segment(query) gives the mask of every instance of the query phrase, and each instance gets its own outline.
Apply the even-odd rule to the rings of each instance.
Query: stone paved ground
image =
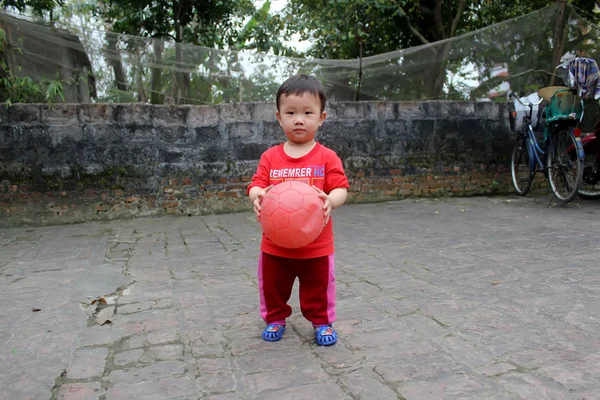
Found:
[[[340,399],[600,399],[600,202],[575,203],[566,207],[546,208],[546,198],[471,198],[467,199],[425,200],[346,206],[336,211],[339,344],[329,349],[314,345],[311,326],[298,314],[297,296],[292,302],[295,312],[283,341],[276,343],[264,343],[259,336],[263,326],[258,313],[256,269],[259,230],[250,213],[204,217],[144,219],[41,228],[17,228],[0,231],[0,398],[5,399]],[[108,304],[89,304],[103,294]]]

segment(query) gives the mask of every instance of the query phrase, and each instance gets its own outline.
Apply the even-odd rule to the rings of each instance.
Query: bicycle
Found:
[[[524,103],[511,92],[510,97],[514,97],[521,105],[530,109],[525,113],[521,130],[517,135],[511,158],[511,176],[517,194],[524,196],[530,191],[535,174],[540,171],[547,177],[554,195],[559,202],[566,203],[572,200],[577,194],[582,180],[584,155],[580,137],[581,133],[578,125],[583,115],[583,103],[577,106],[574,98],[572,107],[567,107],[569,95],[576,96],[570,89],[545,88],[539,91],[541,99],[538,103]],[[543,149],[535,136],[531,123],[534,106],[541,104],[548,98],[544,111],[544,135],[542,143]],[[572,147],[576,151],[567,151]],[[549,96],[550,91],[554,92]]]
[[[578,192],[579,197],[586,199],[600,199],[600,119],[595,124],[592,132],[581,139],[585,155],[582,182]],[[575,151],[574,146],[567,149],[571,152]]]

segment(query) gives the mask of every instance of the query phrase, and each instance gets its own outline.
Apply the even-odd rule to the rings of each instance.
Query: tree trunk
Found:
[[[190,73],[186,72],[181,72],[182,78],[182,85],[183,91],[182,89],[184,103],[192,104],[193,102],[191,96],[191,82]],[[184,57],[182,53],[182,65],[183,63]]]
[[[433,75],[425,97],[427,99],[440,99],[447,79],[447,69],[449,61],[449,57],[452,46],[452,42],[445,42],[438,51],[438,57],[435,64],[433,66],[432,70]]]
[[[174,82],[175,82],[173,95],[174,95],[176,104],[182,104],[190,101],[190,97],[189,95],[190,79],[189,73],[184,71],[185,66],[184,64],[182,36],[183,27],[177,22],[175,23],[176,35],[176,69]]]
[[[188,73],[183,71],[184,67],[183,60],[183,27],[181,23],[182,19],[183,7],[182,0],[173,3],[174,9],[174,21],[176,48],[176,68],[173,92],[176,104],[182,104],[189,101],[190,95],[189,97],[190,78]]]
[[[218,54],[214,51],[210,51],[204,64],[207,71],[205,85],[205,92],[206,94],[203,101],[207,103],[214,103],[214,98],[212,89],[213,81],[218,81],[218,79],[214,77],[221,75],[218,74],[219,68],[217,67],[218,63]]]
[[[107,56],[109,65],[111,65],[113,69],[115,81],[115,85],[117,89],[123,91],[127,91],[127,82],[119,50],[117,46],[118,41],[118,37],[113,33],[108,30],[106,34],[107,48]]]
[[[362,58],[363,50],[363,44],[362,40],[359,40],[359,67],[358,80],[356,96],[355,101],[359,101],[360,99],[360,94],[362,79],[362,62],[363,56]]]
[[[141,103],[145,103],[147,99],[143,83],[143,68],[141,60],[141,55],[140,46],[136,43],[132,43],[135,49],[135,61],[136,63],[134,67],[135,84],[137,93],[137,101]]]
[[[164,104],[164,96],[162,92],[162,71],[160,67],[162,62],[162,40],[154,37],[153,42],[153,61],[154,67],[152,67],[151,80],[151,104]]]
[[[217,73],[221,76],[218,79],[221,85],[222,95],[222,102],[227,103],[231,102],[232,96],[232,85],[231,78],[232,80],[231,73],[231,55],[227,55],[226,64],[226,68],[225,75],[220,74],[217,69]]]
[[[433,66],[432,71],[432,79],[426,90],[425,98],[430,99],[439,99],[442,95],[444,86],[447,78],[447,68],[453,44],[450,40],[437,47],[437,53],[436,62]],[[461,0],[455,15],[453,19],[450,9],[450,24],[447,30],[443,27],[443,12],[442,10],[443,0],[436,0],[433,12],[433,23],[434,31],[432,34],[436,41],[453,38],[455,35],[463,13],[466,7],[467,0]]]
[[[105,22],[104,24],[106,32],[105,34],[105,38],[107,42],[107,48],[105,56],[107,62],[113,69],[115,80],[115,85],[119,91],[127,91],[126,78],[119,51],[117,46],[118,40],[117,34],[113,33],[111,24]],[[103,0],[99,0],[97,4],[101,12],[105,12],[106,5],[105,5]]]
[[[552,68],[554,69],[560,62],[560,60],[564,52],[564,46],[566,38],[565,32],[566,18],[566,0],[556,0],[559,4],[558,21],[553,40],[553,63]],[[556,75],[552,75],[549,87],[550,86],[554,86],[556,81]]]
[[[182,77],[180,71],[179,73],[181,58],[182,60],[181,47],[181,31],[178,19],[176,17],[175,24],[175,35],[176,33],[175,44],[176,56],[175,69],[173,83],[173,96],[175,100],[175,104],[181,104],[182,90]]]

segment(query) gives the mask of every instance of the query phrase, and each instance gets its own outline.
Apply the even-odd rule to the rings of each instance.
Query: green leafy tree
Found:
[[[311,40],[314,44],[308,54],[317,58],[349,59],[366,57],[389,52],[404,48],[433,43],[462,33],[465,20],[472,16],[473,10],[467,6],[468,0],[388,0],[341,0],[333,2],[324,2],[317,0],[291,0],[286,18],[288,34],[300,33],[302,40]],[[428,77],[443,76],[439,79],[428,79],[425,97],[433,97],[439,93],[444,82],[443,75],[439,70],[446,67],[429,64]],[[426,56],[432,59],[447,58],[446,48],[431,47]],[[404,60],[407,65],[411,63],[420,64],[426,60]],[[399,78],[394,76],[381,78]],[[346,80],[350,79],[348,74]]]
[[[494,77],[484,83],[471,94],[477,99],[496,85],[505,81],[509,82],[512,90],[522,93],[530,93],[542,87],[563,83],[557,79],[555,68],[564,54],[570,52],[599,60],[600,51],[598,47],[599,29],[595,24],[598,20],[598,14],[594,12],[595,5],[594,1],[575,1],[564,4],[564,8],[552,1],[533,0],[531,1],[516,1],[510,6],[501,2],[490,2],[483,7],[479,20],[470,21],[472,29],[479,29],[501,21],[500,16],[515,17],[535,11],[527,20],[518,19],[510,33],[504,31],[510,27],[501,25],[492,27],[488,32],[488,42],[500,37],[511,39],[501,41],[495,47],[469,53],[468,59],[483,71],[489,71],[495,63],[501,63],[507,67],[507,75]],[[541,9],[554,3],[555,7]]]
[[[164,48],[159,40],[155,41],[152,49],[154,65],[169,65],[174,72],[172,79],[173,95],[178,103],[189,101],[191,95],[190,73],[185,72],[186,65],[210,64],[215,59],[201,52],[186,51],[187,47],[183,43],[216,48],[234,46],[238,31],[241,27],[242,19],[253,12],[254,8],[250,0],[182,0],[178,1],[160,0],[103,0],[102,15],[110,25],[114,32],[160,39],[173,39],[176,43],[174,60],[169,60],[163,57]],[[152,102],[162,102],[162,68],[153,68]],[[209,65],[208,70],[215,68]]]
[[[555,0],[519,0],[509,1],[487,0],[339,0],[331,2],[323,2],[319,0],[290,0],[285,17],[287,37],[299,33],[302,39],[314,42],[308,54],[315,58],[336,59],[353,59],[381,54],[422,45],[422,50],[406,53],[402,58],[402,68],[398,68],[398,59],[390,60],[388,72],[383,62],[377,65],[379,71],[373,79],[377,79],[379,84],[384,83],[388,94],[396,93],[395,99],[441,98],[455,90],[454,82],[448,81],[448,74],[468,62],[473,61],[489,69],[498,53],[489,53],[487,65],[476,52],[480,50],[475,45],[470,53],[465,47],[469,42],[458,43],[445,40],[451,38],[554,4]],[[354,87],[358,86],[358,74],[353,69],[337,74],[338,84]],[[595,5],[594,0],[574,0],[569,2],[589,14],[593,12]],[[548,37],[553,38],[554,21],[535,21],[532,29],[538,29],[540,25],[547,25],[550,30]],[[458,54],[468,54],[472,59],[464,58]],[[541,61],[553,64],[544,57]],[[368,82],[369,77],[363,77],[363,81]]]
[[[285,23],[280,15],[275,15],[270,12],[271,2],[267,0],[260,8],[256,10],[250,19],[238,33],[235,45],[237,50],[256,50],[263,53],[272,53],[279,56],[296,57],[303,56],[289,46],[285,45],[285,40],[283,36],[285,29]]]
[[[558,2],[555,0],[524,0],[502,1],[497,1],[485,0],[479,6],[479,11],[477,17],[468,21],[467,28],[471,30],[478,29],[509,19],[521,16],[553,4]],[[585,13],[586,17],[591,19],[594,22],[599,22],[598,15],[593,12],[596,6],[596,0],[570,0],[564,2],[576,7]]]
[[[50,20],[52,20],[55,9],[61,7],[64,2],[61,0],[2,0],[0,3],[0,8],[16,11],[23,14],[25,13],[29,13],[42,18],[48,15]]]

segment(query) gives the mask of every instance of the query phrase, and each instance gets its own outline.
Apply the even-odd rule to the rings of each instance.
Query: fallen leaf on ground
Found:
[[[95,304],[97,302],[101,304],[107,305],[107,301],[105,297],[102,296],[97,299],[93,300],[91,303],[91,305]]]
[[[491,285],[497,285],[500,283],[496,281],[495,281],[491,283],[493,284]]]

